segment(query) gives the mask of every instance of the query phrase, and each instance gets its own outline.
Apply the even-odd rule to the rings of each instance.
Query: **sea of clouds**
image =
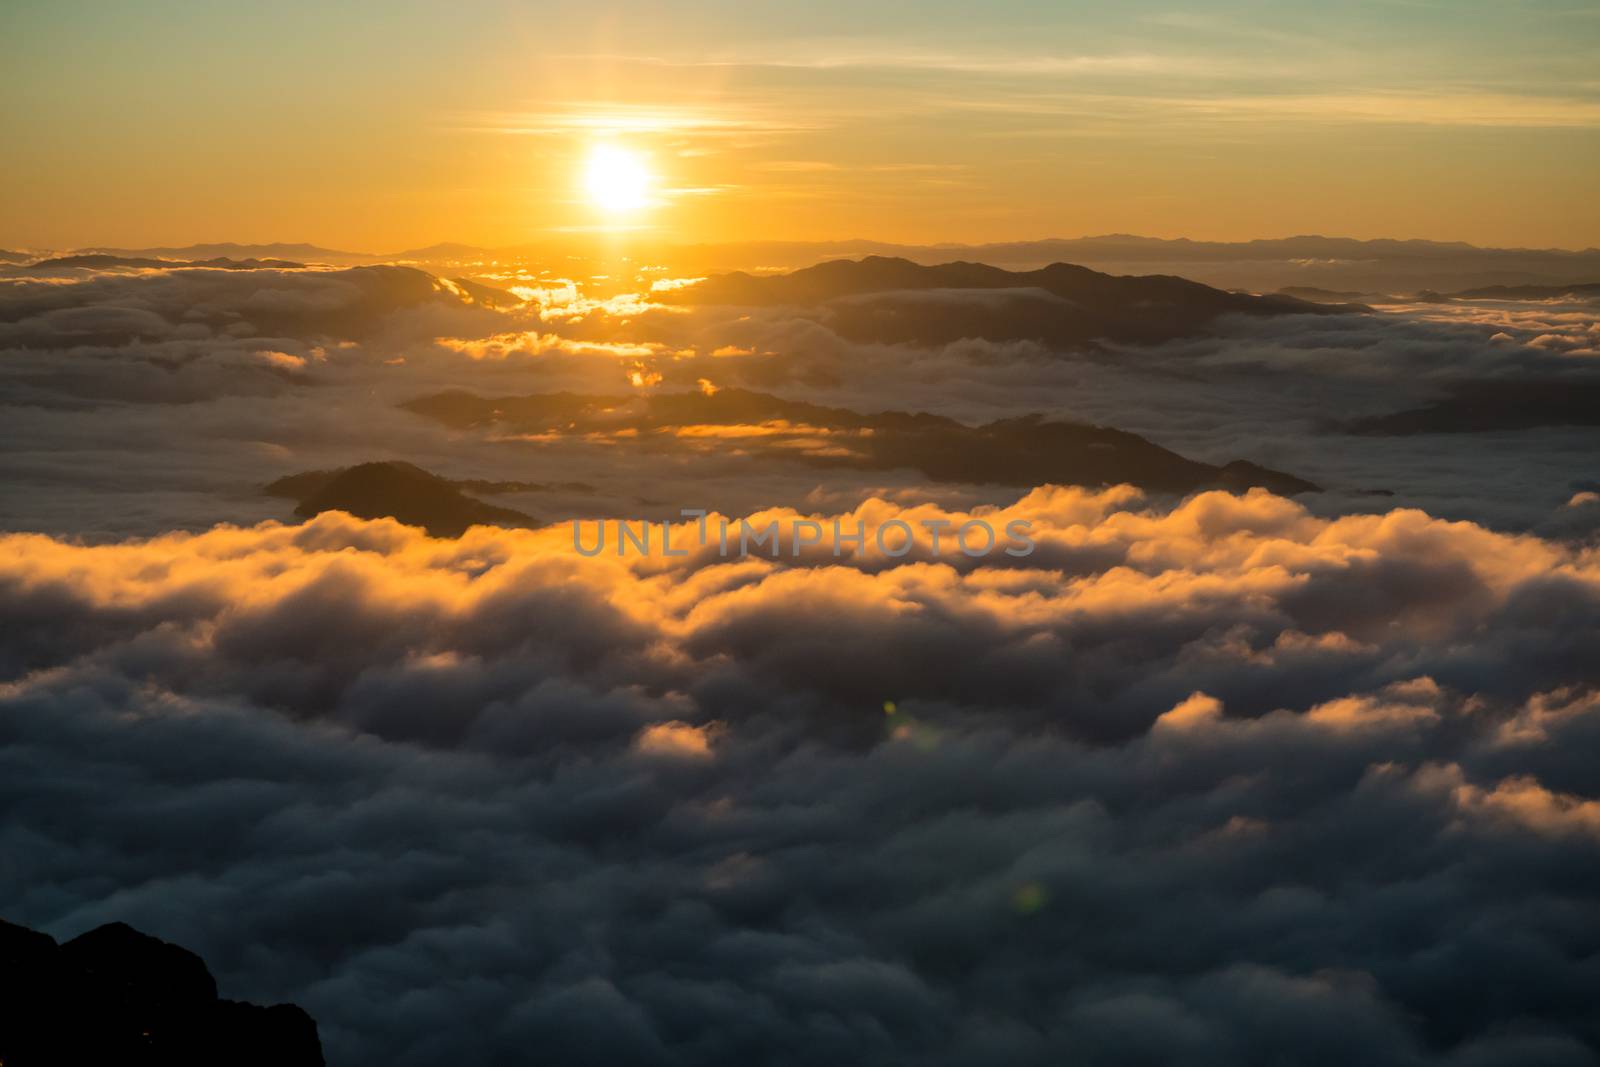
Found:
[[[1153,348],[1061,353],[976,339],[931,350],[847,344],[803,312],[570,305],[493,311],[428,278],[382,271],[144,272],[16,281],[1,288],[0,665],[0,915],[65,937],[116,919],[201,952],[229,997],[297,1001],[318,1018],[330,1063],[1595,1064],[1600,1043],[1592,992],[1600,986],[1600,563],[1594,502],[1572,487],[1594,473],[1592,429],[1386,439],[1338,434],[1330,420],[1415,407],[1440,380],[1589,374],[1596,317],[1580,305],[1478,305],[1228,324],[1215,335]],[[1039,410],[1131,429],[1194,459],[1250,459],[1314,479],[1331,491],[1298,499],[1210,492],[1179,500],[1113,488],[930,485],[911,472],[832,472],[719,458],[655,462],[626,443],[498,441],[443,427],[395,406],[430,390],[628,392],[641,369],[669,390],[705,380],[865,410],[927,410],[975,421]],[[825,540],[796,559],[578,555],[568,517],[672,515],[683,505],[756,521],[1030,521],[1030,556],[835,554]],[[435,539],[393,522],[328,513],[299,525],[259,485],[289,472],[397,457],[453,477],[587,480],[593,494],[517,498],[553,525]]]

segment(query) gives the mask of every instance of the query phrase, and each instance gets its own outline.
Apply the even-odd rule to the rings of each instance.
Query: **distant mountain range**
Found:
[[[337,250],[304,243],[281,243],[259,244],[215,243],[175,247],[168,246],[139,248],[93,247],[69,250],[76,255],[105,255],[127,258],[148,258],[191,261],[213,259],[283,259],[301,262],[331,265],[348,265],[394,261],[401,257]]]
[[[152,269],[183,267],[237,270],[274,269],[299,269],[307,265],[301,262],[281,259],[272,259],[215,257],[208,259],[174,259],[117,255],[105,253],[87,253],[41,260],[27,264],[26,269],[32,273],[66,269],[107,270],[121,268]]]
[[[1394,294],[1330,290],[1313,287],[1294,286],[1281,289],[1278,294],[1315,303],[1357,303],[1375,305],[1403,303],[1495,300],[1502,301],[1525,301],[1566,300],[1589,301],[1600,300],[1600,283],[1551,285],[1489,286],[1448,293],[1426,290],[1411,294]]]
[[[1364,292],[1455,291],[1491,286],[1558,285],[1600,282],[1600,248],[1576,250],[1479,247],[1462,242],[1350,238],[1309,235],[1235,242],[1200,241],[1113,234],[1099,236],[974,244],[908,245],[862,239],[808,242],[762,241],[692,245],[638,237],[628,247],[633,263],[663,263],[682,275],[717,271],[794,269],[829,259],[885,255],[928,265],[959,259],[1012,268],[1034,268],[1054,262],[1070,262],[1113,273],[1174,274],[1216,286],[1267,292],[1295,285]],[[329,266],[400,262],[465,269],[491,262],[537,264],[572,273],[605,260],[592,242],[562,234],[538,243],[495,247],[445,243],[387,253],[338,250],[306,243],[219,243],[141,248],[96,247],[31,253],[0,252],[0,261],[19,263],[70,253],[158,259],[281,259]]]

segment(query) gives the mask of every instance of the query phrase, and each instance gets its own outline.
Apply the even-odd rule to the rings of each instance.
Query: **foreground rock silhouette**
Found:
[[[54,1067],[67,1064],[109,1064],[172,1067],[227,1064],[242,1067],[321,1067],[324,1063],[316,1022],[298,1006],[283,1004],[266,1007],[219,998],[214,980],[198,955],[118,923],[101,926],[61,945],[45,934],[0,920],[0,1063],[7,1067]]]

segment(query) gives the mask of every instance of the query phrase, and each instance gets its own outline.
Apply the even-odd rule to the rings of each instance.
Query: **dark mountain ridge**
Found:
[[[742,272],[720,275],[663,294],[663,303],[703,305],[780,305],[824,308],[823,321],[841,335],[856,340],[892,343],[938,344],[960,339],[1031,340],[1078,346],[1097,341],[1152,343],[1202,333],[1221,315],[1331,314],[1369,311],[1365,306],[1319,304],[1280,295],[1262,296],[1226,291],[1170,275],[1115,276],[1064,262],[1020,273],[966,261],[924,266],[905,259],[870,256],[860,260],[834,260],[783,275],[757,276]]]
[[[928,265],[957,259],[1029,269],[1060,261],[1120,274],[1176,274],[1222,288],[1269,292],[1293,285],[1352,291],[1397,293],[1428,289],[1444,292],[1498,285],[1584,284],[1600,278],[1600,249],[1502,248],[1447,241],[1302,235],[1241,241],[1207,241],[1109,234],[1092,236],[979,243],[902,244],[866,239],[679,244],[639,237],[628,244],[632,263],[663,263],[683,276],[772,268],[795,269],[824,260],[870,256],[898,257]],[[583,238],[554,236],[537,243],[487,247],[449,242],[388,253],[340,250],[304,243],[222,243],[144,248],[87,247],[68,251],[163,259],[274,258],[328,265],[403,263],[454,267],[452,275],[477,262],[536,264],[572,272],[581,261],[599,273],[616,274],[614,259]]]
[[[1238,460],[1219,466],[1191,460],[1130,432],[1033,415],[970,426],[936,414],[886,411],[870,414],[781,398],[768,394],[726,387],[710,395],[697,391],[625,397],[559,393],[490,397],[453,390],[413,400],[401,406],[459,429],[510,430],[518,433],[571,435],[606,434],[640,449],[692,451],[707,439],[681,430],[706,426],[759,428],[762,432],[740,438],[740,447],[754,460],[873,470],[916,469],[931,480],[1026,487],[1052,483],[1095,486],[1128,483],[1151,491],[1185,493],[1211,488],[1240,491],[1259,486],[1280,494],[1318,491],[1318,486],[1296,476]],[[830,450],[816,455],[792,446],[825,431]]]
[[[1445,395],[1426,406],[1346,421],[1338,426],[1346,432],[1368,436],[1408,436],[1416,434],[1485,433],[1536,429],[1549,426],[1600,427],[1600,378],[1587,376],[1558,380],[1472,380],[1453,383]]]
[[[1287,313],[1327,313],[1326,307],[1281,296],[1262,296],[1224,291],[1172,275],[1114,276],[1071,263],[1057,262],[1035,270],[1013,271],[979,262],[961,260],[926,266],[904,258],[872,255],[858,260],[832,260],[788,273],[758,276],[739,271],[712,277],[696,284],[669,291],[662,299],[686,303],[775,304],[815,304],[841,298],[888,291],[1036,289],[1078,302],[1111,302],[1194,303],[1217,309],[1266,314]]]
[[[462,492],[462,486],[472,484],[480,491],[518,491],[522,483],[455,483],[402,460],[365,463],[334,471],[313,471],[278,479],[265,487],[265,493],[299,500],[294,514],[308,519],[325,511],[342,511],[363,519],[391,518],[407,525],[423,527],[431,536],[457,537],[473,524],[524,527],[536,525],[532,517],[522,512],[485,503]]]

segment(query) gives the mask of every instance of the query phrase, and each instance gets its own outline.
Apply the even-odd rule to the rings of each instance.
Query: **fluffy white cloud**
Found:
[[[1582,306],[1422,305],[1388,315],[1224,323],[1216,335],[1158,347],[1065,352],[977,338],[933,349],[850,344],[796,312],[667,311],[641,302],[547,301],[497,311],[414,272],[157,272],[0,285],[1,526],[0,558],[0,914],[65,935],[118,919],[201,951],[235,996],[298,1000],[319,1019],[332,1063],[1150,1063],[1593,1064],[1600,827],[1592,766],[1600,750],[1600,558],[1592,541],[1591,429],[1395,441],[1343,435],[1327,421],[1400,409],[1460,379],[1583,379],[1595,320]],[[1184,501],[1044,485],[1028,493],[776,461],[752,465],[722,441],[686,460],[632,440],[523,440],[452,429],[397,407],[424,392],[621,392],[744,386],[864,411],[927,410],[978,422],[1040,410],[1130,429],[1200,460],[1252,459],[1331,485],[1321,497],[1203,494]],[[454,541],[330,512],[297,527],[259,485],[283,474],[394,456],[458,478],[591,483],[594,489],[496,498],[551,520],[675,515],[689,505],[765,523],[817,519],[825,537],[797,559],[578,555],[567,522],[536,531],[477,528]],[[1029,521],[1038,548],[1025,558],[933,552],[925,521]],[[919,531],[910,554],[837,559],[827,539],[832,518]]]
[[[1592,642],[1600,612],[1600,562],[1592,551],[1405,512],[1327,520],[1265,493],[1146,509],[1131,492],[1040,489],[993,519],[1028,516],[1041,547],[1025,560],[869,556],[857,561],[577,556],[568,530],[473,530],[454,542],[344,516],[94,546],[11,534],[0,557],[0,610],[12,635],[0,708],[0,846],[9,866],[0,911],[63,933],[115,916],[196,947],[241,996],[297,999],[317,1015],[334,1056],[351,1061],[512,1060],[533,1049],[566,1062],[1060,1062],[1308,1060],[1419,1063],[1588,1062],[1592,965],[1571,947],[1593,939],[1600,842],[1590,768],[1600,732]],[[863,519],[965,515],[868,502]]]

